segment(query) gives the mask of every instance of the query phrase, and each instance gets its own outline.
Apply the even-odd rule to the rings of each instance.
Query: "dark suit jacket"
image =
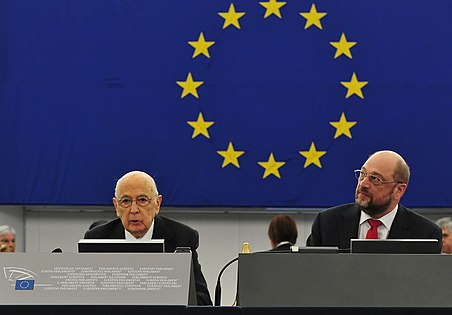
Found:
[[[153,239],[165,239],[165,252],[174,252],[177,247],[190,247],[192,251],[193,268],[194,274],[198,305],[212,305],[212,303],[205,279],[202,273],[200,264],[198,258],[197,249],[199,245],[199,235],[197,231],[188,226],[170,219],[159,216],[155,216]],[[125,239],[125,233],[124,228],[119,218],[102,225],[94,228],[86,232],[84,236],[85,239]]]
[[[315,219],[312,228],[311,234],[307,240],[307,246],[336,246],[340,249],[350,249],[350,240],[358,238],[358,233],[360,214],[360,210],[357,204],[347,204],[331,208],[318,214]],[[399,204],[399,208],[395,217],[388,235],[388,239],[411,239],[415,238],[422,239],[438,239],[440,248],[442,245],[442,231],[435,223]]]

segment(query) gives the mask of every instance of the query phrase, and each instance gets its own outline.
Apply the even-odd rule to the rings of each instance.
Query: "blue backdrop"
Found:
[[[405,157],[412,170],[412,179],[403,203],[409,206],[452,207],[450,172],[447,165],[451,161],[452,41],[452,0],[367,0],[262,2],[246,0],[64,1],[5,0],[0,2],[0,204],[72,204],[97,205],[110,204],[116,180],[128,170],[144,170],[154,176],[164,197],[164,205],[189,206],[324,207],[352,201],[356,182],[352,172],[361,166],[369,154],[382,149],[395,150]]]

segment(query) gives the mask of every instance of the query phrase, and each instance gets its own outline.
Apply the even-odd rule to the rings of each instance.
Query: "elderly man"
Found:
[[[141,171],[133,171],[126,174],[117,181],[113,203],[116,210],[117,219],[96,227],[90,230],[85,233],[85,239],[126,239],[130,240],[147,239],[165,239],[165,250],[172,253],[178,247],[190,247],[192,251],[192,257],[198,305],[210,305],[212,304],[205,279],[202,273],[200,264],[198,261],[197,249],[199,244],[199,236],[197,231],[188,226],[170,219],[162,217],[158,215],[162,201],[162,195],[159,195],[156,184],[151,176]]]
[[[15,252],[16,246],[16,231],[11,227],[7,225],[4,225],[0,226],[0,252]]]
[[[451,254],[452,254],[452,218],[450,217],[443,217],[436,221],[436,223],[442,230],[442,253]]]
[[[307,246],[336,246],[342,249],[349,249],[351,238],[373,239],[438,239],[441,248],[441,230],[434,223],[420,215],[406,208],[399,203],[407,188],[410,176],[410,171],[408,165],[400,155],[392,151],[379,151],[370,156],[361,168],[354,171],[358,181],[355,194],[355,203],[334,207],[318,214],[312,226],[312,231],[307,241]]]

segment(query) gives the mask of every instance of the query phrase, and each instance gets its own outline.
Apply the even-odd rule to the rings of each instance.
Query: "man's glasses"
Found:
[[[141,196],[135,199],[129,198],[131,197],[126,197],[119,199],[118,200],[119,205],[124,208],[130,208],[135,200],[137,206],[141,207],[145,207],[149,205],[155,197],[159,196],[158,195],[152,196],[154,197]]]
[[[393,183],[403,183],[399,181],[386,181],[375,175],[369,174],[366,172],[359,170],[354,170],[355,176],[359,181],[365,180],[363,179],[367,177],[368,177],[369,181],[375,186],[381,186],[382,184]]]

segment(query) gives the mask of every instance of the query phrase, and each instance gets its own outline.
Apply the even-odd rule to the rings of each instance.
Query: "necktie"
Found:
[[[368,219],[368,224],[369,222],[370,227],[366,235],[366,239],[378,239],[378,226],[382,224],[382,222],[378,220],[370,219]]]

